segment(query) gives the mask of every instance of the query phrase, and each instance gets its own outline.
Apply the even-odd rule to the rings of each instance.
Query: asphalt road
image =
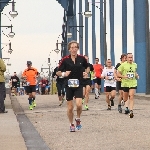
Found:
[[[115,105],[111,111],[107,111],[107,106],[105,100],[105,96],[103,95],[99,96],[102,98],[95,100],[93,95],[90,96],[89,109],[88,111],[85,111],[83,106],[82,118],[81,116],[82,129],[73,133],[69,133],[69,124],[66,113],[66,101],[60,108],[58,105],[58,100],[57,95],[37,95],[36,99],[37,107],[33,110],[28,110],[28,105],[27,96],[17,96],[17,100],[22,110],[18,110],[17,114],[24,114],[29,120],[37,131],[41,137],[48,147],[52,150],[79,150],[77,149],[86,150],[150,150],[150,101],[144,99],[144,98],[135,100],[135,106],[134,115],[135,115],[133,119],[129,118],[129,116],[124,114],[119,114],[117,110],[117,96],[115,100]],[[28,127],[26,132],[29,130],[32,134],[32,129],[31,131]],[[76,114],[76,110],[74,110],[74,114]]]

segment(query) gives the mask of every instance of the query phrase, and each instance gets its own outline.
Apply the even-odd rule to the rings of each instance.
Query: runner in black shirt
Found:
[[[12,85],[11,89],[14,88],[15,88],[15,95],[17,95],[17,90],[18,84],[20,81],[16,74],[16,73],[15,71],[13,76],[11,76],[11,81]]]
[[[121,78],[117,78],[117,90],[119,90],[119,95],[118,108],[119,113],[122,113],[121,102],[123,98],[123,91],[121,85]],[[117,71],[118,67],[122,64],[120,63],[124,63],[126,61],[127,57],[127,55],[126,54],[122,54],[120,60],[122,61],[116,65],[114,74],[115,74],[116,77],[117,75]],[[125,109],[125,113],[127,113],[128,109],[127,112]]]
[[[83,88],[83,76],[84,76],[88,73],[84,72],[83,73],[83,68],[87,69],[87,62],[84,56],[78,55],[77,53],[79,49],[79,44],[75,41],[70,41],[72,42],[68,43],[68,49],[70,53],[70,55],[63,58],[58,70],[57,75],[60,76],[66,77],[65,83],[66,91],[67,108],[68,108],[67,112],[70,123],[70,131],[73,132],[75,131],[75,127],[73,123],[73,99],[74,95],[76,99],[77,113],[77,118],[75,119],[76,123],[76,127],[78,130],[82,127],[80,123],[80,117],[82,110],[82,106]],[[65,69],[65,73],[64,71]]]
[[[59,100],[60,102],[59,106],[61,106],[64,101],[65,93],[65,88],[64,79],[65,81],[64,77],[60,77],[56,75],[58,74],[56,74],[58,70],[58,68],[57,66],[54,70],[53,74],[52,75],[53,78],[57,77],[56,78],[56,85],[58,93]],[[59,65],[61,62],[62,61],[59,61]]]
[[[89,63],[88,62],[88,66],[86,70],[84,67],[84,69],[87,74],[84,78],[83,81],[83,98],[82,103],[84,103],[84,97],[85,99],[85,107],[84,105],[85,109],[86,110],[90,109],[88,108],[89,94],[89,93],[91,89],[92,82],[91,79],[91,75],[90,71],[94,71],[93,65]],[[89,58],[87,57],[89,56],[84,55],[85,59],[86,57],[87,63]]]

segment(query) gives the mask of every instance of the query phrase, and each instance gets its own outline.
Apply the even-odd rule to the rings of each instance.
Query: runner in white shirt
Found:
[[[101,76],[102,79],[105,79],[104,83],[104,87],[106,96],[106,101],[108,105],[108,109],[106,110],[111,110],[111,106],[114,106],[114,102],[113,99],[115,98],[116,92],[116,81],[114,75],[114,71],[115,67],[112,66],[112,63],[110,59],[109,58],[106,62],[106,67],[104,68],[102,73]],[[111,105],[110,103],[111,101]]]

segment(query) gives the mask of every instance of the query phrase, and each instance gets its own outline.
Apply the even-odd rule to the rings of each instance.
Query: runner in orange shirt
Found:
[[[95,99],[98,99],[100,94],[101,88],[101,75],[103,70],[103,66],[100,64],[99,63],[99,58],[95,58],[95,64],[93,64],[95,74],[95,78],[93,80],[95,84]]]
[[[29,109],[32,110],[34,109],[32,108],[36,106],[35,100],[36,88],[36,78],[38,74],[37,69],[32,67],[32,63],[31,61],[27,61],[27,69],[25,69],[22,75],[22,76],[26,82],[26,94],[27,92],[29,96],[28,101],[29,99]]]

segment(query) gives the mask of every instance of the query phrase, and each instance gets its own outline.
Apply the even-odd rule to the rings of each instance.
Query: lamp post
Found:
[[[49,71],[49,82],[50,84],[50,79],[51,73],[50,69],[51,63],[50,62],[50,58],[48,58],[48,63],[49,69],[48,67]]]
[[[83,26],[69,26],[68,29],[67,38],[71,38],[72,37],[72,33],[70,32],[70,28],[79,27],[85,27]],[[81,39],[82,36],[83,35],[79,35]]]
[[[67,45],[67,43],[63,43],[62,41],[62,43],[58,43],[58,41],[57,39],[56,48],[54,51],[59,53],[60,50],[58,48],[58,44],[61,44],[61,47],[62,48],[62,46]],[[61,57],[63,57],[63,54],[62,49],[61,50]],[[72,37],[72,32],[71,35]]]
[[[10,26],[1,26],[1,14],[3,9],[2,8],[2,3],[7,3],[5,4],[12,3],[12,11],[9,12],[10,16],[14,18],[15,17],[19,14],[17,13],[19,12],[15,11],[15,1],[13,0],[12,2],[0,1],[0,44],[1,42],[1,27],[6,27],[11,28],[11,32],[9,33],[9,37],[12,38],[13,38],[15,34],[12,32],[12,25]],[[1,43],[0,45],[0,58],[2,58]]]

